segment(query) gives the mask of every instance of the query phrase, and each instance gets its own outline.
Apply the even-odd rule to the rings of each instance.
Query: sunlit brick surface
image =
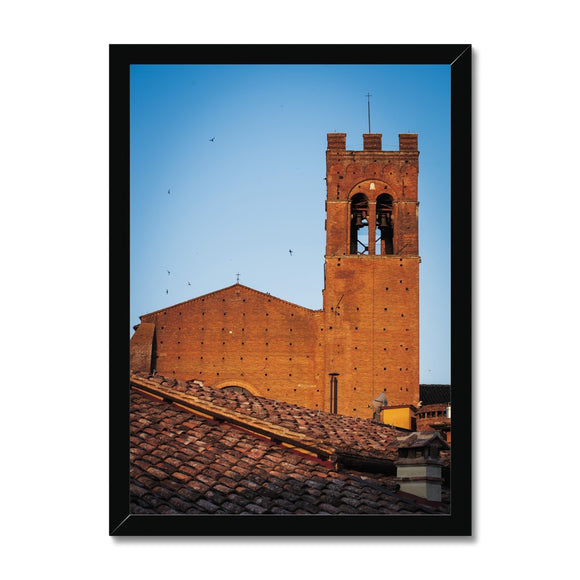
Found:
[[[333,410],[330,373],[337,373],[336,409],[340,414],[372,418],[372,401],[381,393],[386,394],[388,405],[417,405],[419,401],[419,280],[417,183],[418,165],[417,134],[400,134],[398,151],[381,151],[381,134],[365,134],[363,151],[346,150],[346,134],[328,134],[328,149],[326,153],[326,224],[325,280],[322,311],[313,311],[239,284],[140,317],[142,323],[132,339],[131,354],[136,370],[153,370],[162,375],[182,380],[198,380],[218,388],[232,386],[244,388],[252,394],[299,404],[312,409]],[[353,253],[352,199],[357,195],[367,200],[367,219],[371,233],[367,238],[368,249],[365,254]],[[392,199],[392,249],[387,253],[379,229],[380,199]]]

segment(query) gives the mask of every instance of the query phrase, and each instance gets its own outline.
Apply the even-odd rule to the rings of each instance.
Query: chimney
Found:
[[[430,501],[441,502],[442,464],[439,458],[440,449],[449,449],[449,445],[443,440],[438,432],[415,432],[408,436],[399,438],[398,460],[394,463],[397,467],[397,480],[400,486],[400,491],[420,497]]]

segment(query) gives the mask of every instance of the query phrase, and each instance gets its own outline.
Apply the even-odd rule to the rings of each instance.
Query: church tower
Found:
[[[374,399],[384,393],[388,406],[417,405],[419,400],[419,299],[418,202],[417,198],[418,160],[417,134],[399,134],[399,151],[382,151],[382,134],[368,133],[363,135],[363,151],[346,151],[346,133],[329,133],[327,137],[326,168],[327,197],[326,202],[326,225],[325,280],[323,294],[323,323],[320,327],[321,342],[324,346],[324,410],[367,418]]]

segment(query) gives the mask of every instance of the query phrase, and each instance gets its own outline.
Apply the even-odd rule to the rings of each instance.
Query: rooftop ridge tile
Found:
[[[318,409],[311,409],[294,404],[249,394],[235,393],[226,393],[209,385],[205,385],[195,381],[179,381],[173,378],[167,378],[138,372],[134,376],[146,379],[170,387],[174,390],[196,396],[200,399],[209,401],[221,407],[283,427],[294,433],[302,433],[312,439],[334,448],[339,454],[347,456],[354,455],[375,460],[389,460],[393,461],[397,459],[397,437],[403,434],[407,435],[410,431],[376,423],[370,420],[334,414]]]
[[[297,432],[265,420],[252,417],[234,410],[227,409],[189,394],[181,393],[157,383],[136,377],[131,377],[130,382],[131,386],[141,389],[150,394],[160,396],[167,401],[175,403],[218,420],[225,421],[254,433],[263,435],[277,442],[289,443],[298,447],[315,453],[321,458],[336,461],[337,457],[337,450],[333,447],[311,438],[302,433]]]

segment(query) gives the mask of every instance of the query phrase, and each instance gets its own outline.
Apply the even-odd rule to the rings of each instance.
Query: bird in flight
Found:
[[[170,271],[168,269],[167,271],[168,275],[170,275]]]
[[[166,294],[168,294],[168,289],[166,289]]]
[[[293,253],[291,249],[290,248],[289,252],[292,257],[292,255]]]
[[[187,285],[188,284],[190,287],[191,283],[188,281]]]
[[[213,137],[209,139],[209,141],[214,142],[215,138],[216,137]]]
[[[170,194],[170,190],[169,188],[167,193]]]

